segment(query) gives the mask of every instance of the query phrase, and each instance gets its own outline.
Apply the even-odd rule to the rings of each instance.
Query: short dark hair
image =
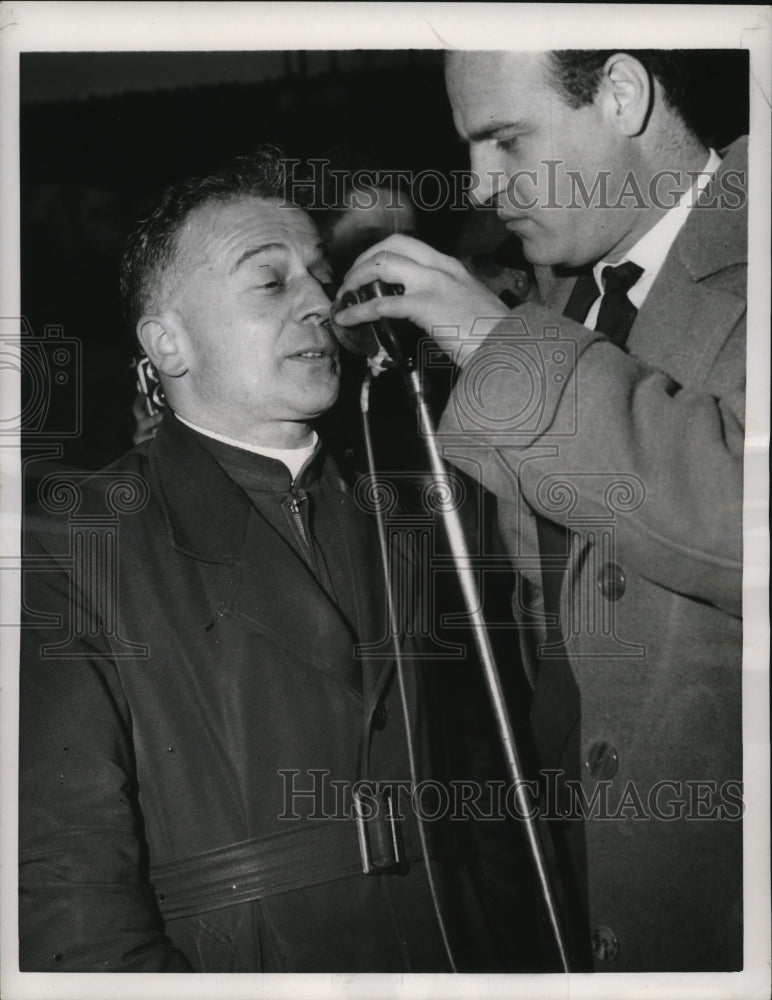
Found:
[[[637,58],[650,75],[660,81],[667,104],[676,111],[690,129],[694,129],[694,80],[701,68],[706,55],[698,50],[658,49],[609,49],[605,50],[554,50],[548,53],[551,82],[564,101],[574,109],[592,103],[598,90],[604,65],[608,59],[617,52],[624,51]]]
[[[272,146],[263,146],[253,152],[234,159],[214,174],[190,177],[166,189],[157,208],[137,226],[127,241],[120,268],[120,287],[122,304],[126,322],[132,330],[141,315],[153,306],[165,276],[174,264],[178,247],[178,234],[191,212],[210,202],[226,203],[246,196],[283,201],[287,192],[287,174],[285,160],[280,150]]]

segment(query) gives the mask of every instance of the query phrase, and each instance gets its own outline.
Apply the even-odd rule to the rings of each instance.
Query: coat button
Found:
[[[592,745],[587,755],[584,766],[590,776],[596,779],[610,779],[615,775],[618,769],[619,761],[616,749],[611,745],[605,742],[597,742]]]
[[[619,943],[617,938],[613,931],[609,928],[604,926],[595,929],[592,934],[592,949],[595,956],[599,961],[607,962],[611,962],[615,960],[618,954],[619,948]]]
[[[384,704],[380,703],[376,708],[373,714],[372,720],[373,728],[379,731],[383,730],[386,725],[388,714],[388,710]]]
[[[599,572],[597,580],[598,587],[605,598],[610,601],[618,601],[623,595],[626,588],[626,579],[625,574],[621,567],[615,563],[606,563]]]

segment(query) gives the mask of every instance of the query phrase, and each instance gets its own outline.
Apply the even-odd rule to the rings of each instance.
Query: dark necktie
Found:
[[[643,273],[643,268],[630,261],[614,267],[608,266],[603,269],[602,274],[604,293],[601,302],[595,329],[605,334],[612,343],[623,349],[638,311],[629,299],[627,294]]]
[[[615,267],[607,266],[602,270],[602,280],[604,289],[595,329],[605,334],[611,342],[623,349],[637,313],[637,309],[630,301],[627,294],[643,273],[643,269],[629,261]],[[567,302],[564,313],[567,317],[583,323],[599,294],[597,285],[591,271],[580,275],[577,279]]]

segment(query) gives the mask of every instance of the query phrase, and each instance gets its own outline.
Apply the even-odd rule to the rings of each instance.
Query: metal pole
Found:
[[[473,624],[473,632],[505,759],[507,770],[515,789],[516,800],[524,818],[527,841],[538,879],[541,896],[555,941],[563,971],[569,972],[568,958],[557,907],[536,825],[525,792],[523,773],[517,749],[511,721],[506,705],[500,678],[483,613],[476,578],[471,569],[471,559],[462,524],[457,510],[449,504],[441,504],[440,508],[466,607]],[[414,399],[432,473],[437,483],[448,485],[448,470],[438,448],[436,428],[426,401],[424,389],[420,376],[410,360],[402,368],[409,393]]]

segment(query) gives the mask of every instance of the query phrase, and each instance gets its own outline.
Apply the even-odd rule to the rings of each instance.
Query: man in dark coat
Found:
[[[405,237],[384,241],[358,260],[340,292],[378,278],[405,286],[404,297],[385,297],[338,314],[339,323],[354,324],[383,315],[408,318],[431,333],[462,367],[441,427],[448,456],[498,496],[500,525],[521,579],[513,602],[534,687],[532,731],[545,779],[545,809],[564,870],[565,919],[574,967],[613,971],[735,970],[742,967],[742,879],[741,600],[747,226],[747,160],[744,140],[719,153],[706,147],[688,119],[688,79],[683,52],[452,53],[447,62],[447,81],[457,129],[470,147],[476,197],[491,201],[538,268],[544,306],[526,304],[509,313],[454,262]]]
[[[474,737],[454,730],[452,753],[433,737],[428,677],[423,679],[415,647],[398,636],[405,660],[402,681],[397,675],[375,524],[318,441],[311,423],[334,403],[338,390],[338,350],[327,326],[329,269],[314,226],[304,211],[281,202],[281,168],[267,154],[206,179],[174,187],[133,237],[124,261],[123,290],[140,341],[161,378],[169,407],[157,437],[94,476],[49,476],[27,524],[20,734],[20,965],[24,971],[430,971],[501,968],[487,909],[505,880],[506,865],[485,872],[469,845],[464,824],[420,823],[449,812],[437,783],[455,758],[481,754]],[[398,607],[402,634],[412,627]]]

